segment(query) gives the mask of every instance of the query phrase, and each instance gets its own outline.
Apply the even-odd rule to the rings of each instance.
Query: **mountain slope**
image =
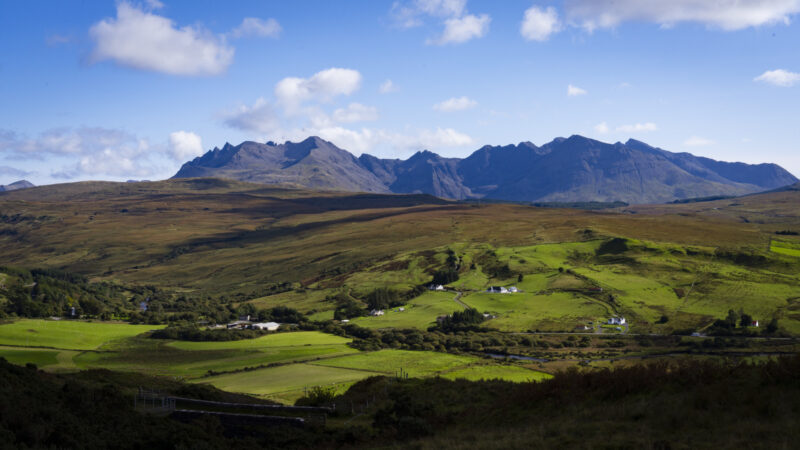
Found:
[[[31,183],[26,180],[20,180],[11,184],[7,185],[0,185],[0,192],[11,191],[35,187],[35,185]]]
[[[283,144],[246,142],[234,147],[228,144],[222,149],[215,149],[184,165],[175,177],[224,177],[259,183],[290,183],[312,188],[387,193],[424,193],[452,199],[485,198],[518,201],[624,201],[630,203],[655,203],[690,198],[724,195],[735,196],[775,189],[799,181],[793,175],[775,164],[750,164],[722,162],[685,153],[674,153],[631,139],[624,143],[610,144],[576,135],[568,138],[558,138],[539,147],[529,142],[504,146],[484,146],[464,159],[443,157],[428,151],[418,152],[408,159],[381,159],[364,153],[358,158],[328,142],[314,136],[299,143],[287,142]]]
[[[385,184],[369,171],[363,168],[352,154],[336,146],[315,136],[298,143],[287,142],[279,145],[271,142],[266,144],[247,141],[237,146],[227,144],[221,149],[216,148],[202,156],[184,164],[174,178],[201,177],[211,176],[237,179],[243,181],[270,184],[295,184],[317,189],[329,189],[350,191],[389,192]]]

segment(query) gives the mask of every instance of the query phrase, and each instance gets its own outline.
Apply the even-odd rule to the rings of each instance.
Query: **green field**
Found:
[[[50,366],[58,364],[58,350],[32,349],[13,347],[0,347],[0,356],[12,363],[22,365],[29,363],[35,364],[39,367]]]
[[[245,349],[262,349],[278,347],[291,347],[325,345],[344,345],[350,342],[351,339],[315,331],[298,331],[300,332],[281,333],[269,334],[265,336],[254,339],[248,339],[232,341],[201,342],[179,341],[172,342],[168,345],[183,350],[222,350]]]
[[[122,323],[106,323],[71,321],[63,320],[59,321],[22,319],[12,323],[0,325],[0,345],[31,347],[40,347],[73,350],[94,350],[107,343],[141,334],[151,330],[163,328],[163,325],[133,325]]]
[[[441,373],[476,362],[477,358],[469,356],[462,356],[443,353],[423,351],[389,350],[382,350],[374,352],[364,353],[323,360],[312,364],[366,371],[378,374],[393,375],[401,370],[413,377],[423,377]]]
[[[530,370],[522,367],[506,365],[475,365],[469,367],[448,372],[442,375],[444,378],[453,379],[466,379],[472,381],[499,379],[507,381],[519,382],[540,381],[552,378],[552,375],[542,372]]]
[[[781,254],[796,257],[800,257],[800,241],[776,240],[772,239],[770,243],[770,251]]]
[[[167,341],[137,338],[119,342],[115,346],[106,348],[109,352],[97,353],[84,353],[75,359],[79,367],[113,368],[119,370],[143,371],[154,374],[178,376],[189,378],[196,378],[206,375],[210,372],[227,372],[279,363],[285,364],[357,353],[358,351],[346,345],[351,339],[313,331],[271,334],[260,338],[234,341],[208,342]]]
[[[451,373],[461,374],[465,377],[485,377],[494,374],[493,378],[507,379],[511,381],[540,380],[546,378],[548,375],[518,367],[504,366],[483,366],[479,369],[470,368],[481,360],[471,356],[460,356],[442,353],[423,351],[382,350],[277,367],[254,370],[204,378],[197,382],[209,383],[221,389],[264,396],[281,400],[292,400],[302,396],[303,389],[315,386],[337,386],[342,389],[355,381],[371,376],[383,375],[394,376],[398,375],[401,369],[411,377],[427,377],[437,375],[447,376]],[[494,367],[499,368],[493,373]]]
[[[414,299],[404,306],[404,311],[400,311],[397,307],[385,310],[384,316],[372,316],[360,317],[351,321],[353,323],[363,327],[372,328],[409,328],[426,329],[435,323],[437,317],[450,314],[455,311],[463,310],[463,306],[453,300],[457,293],[451,292],[433,292],[429,291]]]
[[[374,374],[368,372],[316,365],[306,364],[293,364],[284,366],[228,374],[201,379],[200,383],[207,383],[226,391],[263,396],[279,400],[290,401],[303,396],[303,389],[317,386],[336,386],[344,388],[357,381]]]
[[[596,320],[610,315],[606,306],[590,299],[573,293],[561,292],[557,292],[546,295],[538,295],[526,293],[500,294],[476,293],[463,297],[462,301],[481,312],[489,313],[498,317],[485,322],[486,326],[504,331],[526,331],[531,329],[552,330],[572,330],[576,325]]]

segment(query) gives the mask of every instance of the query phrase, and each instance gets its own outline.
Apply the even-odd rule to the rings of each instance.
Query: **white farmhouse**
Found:
[[[499,286],[492,286],[487,289],[488,294],[489,293],[499,293],[504,294],[509,292],[507,288]]]
[[[384,315],[384,311],[382,310],[375,309],[370,312],[371,317],[372,316],[382,316]]]
[[[271,331],[275,331],[279,328],[280,324],[275,322],[266,322],[264,323],[254,323],[250,325],[251,329]]]
[[[624,325],[627,323],[625,318],[623,317],[613,317],[608,320],[607,324],[612,325]]]

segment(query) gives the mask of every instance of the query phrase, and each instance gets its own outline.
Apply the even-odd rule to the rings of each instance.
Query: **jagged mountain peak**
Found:
[[[630,203],[665,202],[683,198],[753,193],[796,183],[798,179],[775,164],[754,165],[722,162],[685,153],[672,153],[634,139],[611,144],[578,135],[559,137],[539,147],[528,141],[502,146],[484,145],[466,158],[445,158],[429,150],[418,151],[406,160],[379,158],[366,153],[358,157],[315,135],[298,142],[270,143],[245,142],[235,147],[227,143],[222,150],[215,149],[185,164],[175,177],[216,176],[266,183],[292,183],[314,188],[401,193],[424,193],[457,199],[481,197],[520,201],[625,201]]]

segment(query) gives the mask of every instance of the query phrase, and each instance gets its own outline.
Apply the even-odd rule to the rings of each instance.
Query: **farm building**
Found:
[[[246,320],[238,320],[227,324],[227,328],[230,329],[243,329],[247,328],[250,324],[250,322]]]
[[[444,291],[445,289],[445,287],[444,286],[440,284],[436,285],[435,284],[431,284],[429,287],[429,290],[438,291]]]
[[[500,286],[492,286],[487,289],[488,294],[489,293],[500,293],[504,294],[509,292],[507,288]]]
[[[751,326],[754,327],[759,327],[759,323],[758,320],[754,320],[751,322]]]
[[[382,316],[384,315],[384,311],[382,310],[375,309],[370,312],[371,317],[372,316]]]
[[[627,323],[625,318],[623,317],[613,317],[608,320],[607,324],[612,325],[624,325]]]
[[[518,288],[514,286],[512,286],[508,288],[508,292],[511,293],[515,293],[519,292]]]
[[[271,331],[276,331],[280,326],[280,324],[275,322],[266,322],[264,323],[254,323],[250,325],[251,329]]]

